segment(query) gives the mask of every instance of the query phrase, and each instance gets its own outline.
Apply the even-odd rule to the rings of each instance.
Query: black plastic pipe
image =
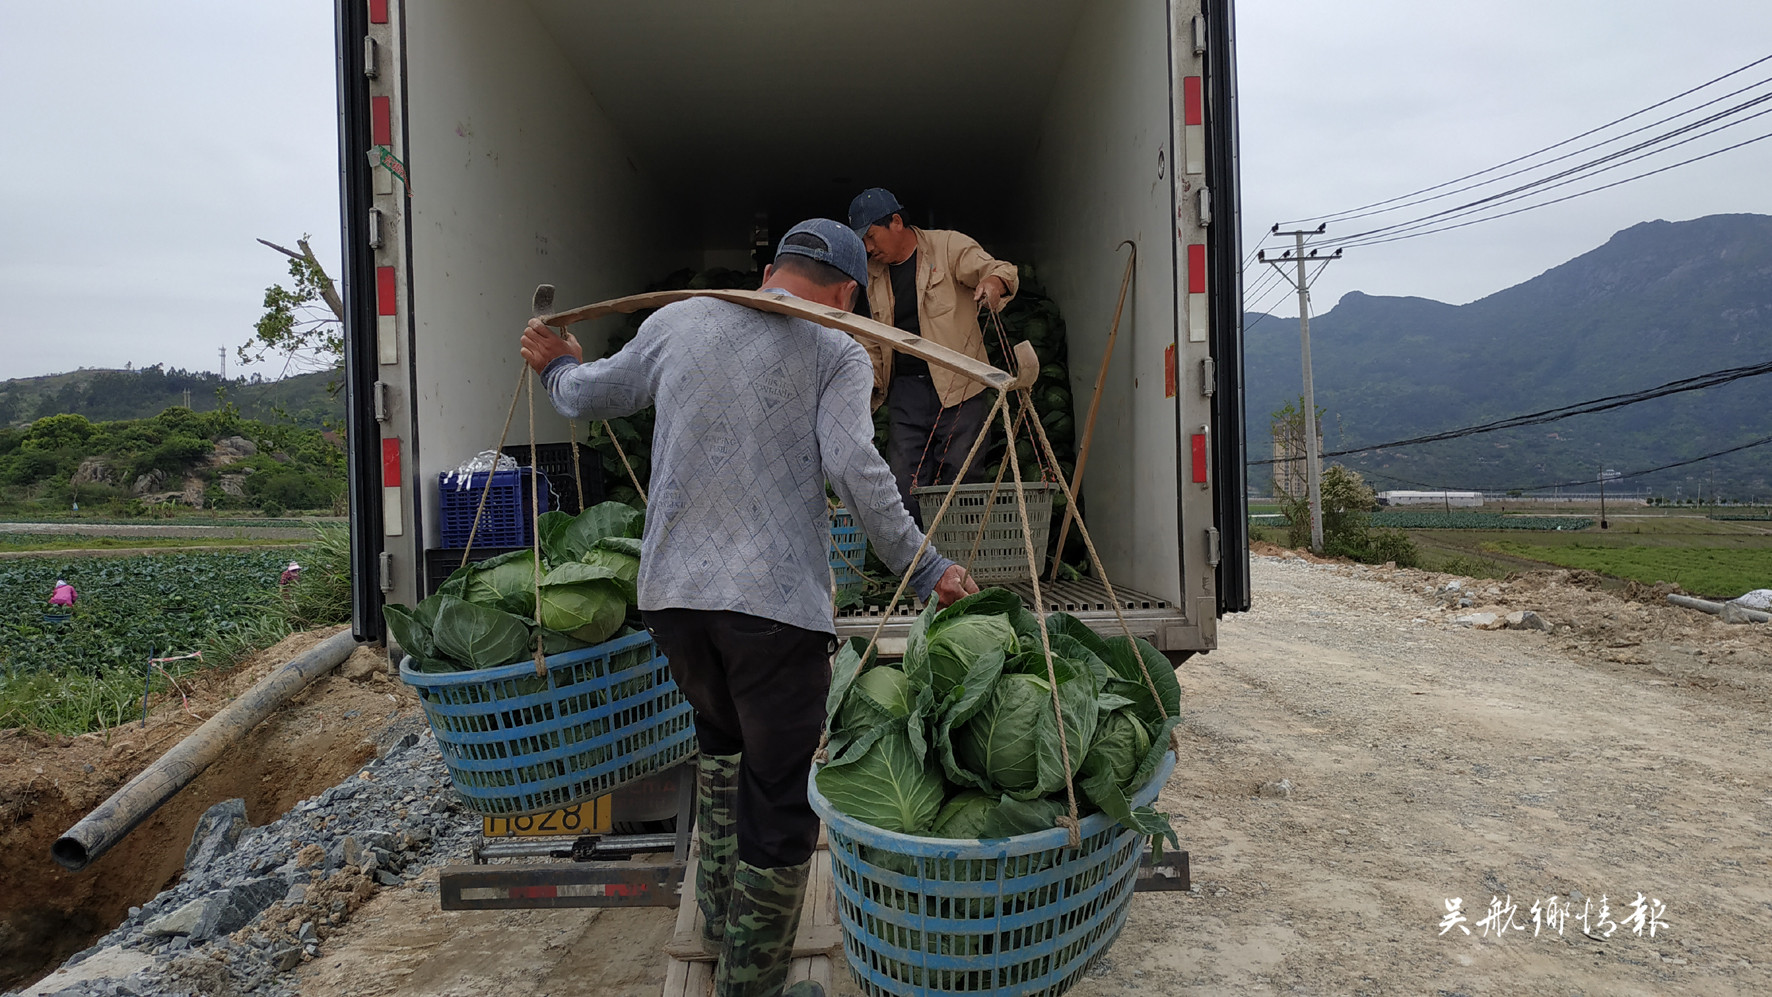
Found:
[[[278,668],[186,737],[61,836],[50,849],[54,860],[71,871],[83,869],[123,838],[251,730],[315,680],[340,665],[358,645],[352,633],[347,630],[325,640]]]

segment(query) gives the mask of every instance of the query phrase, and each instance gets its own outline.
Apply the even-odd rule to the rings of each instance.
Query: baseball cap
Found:
[[[863,242],[857,234],[833,219],[815,218],[798,223],[784,235],[777,249],[777,256],[784,254],[801,255],[834,267],[859,284],[864,291],[868,284],[867,255]]]
[[[883,188],[875,187],[863,191],[852,200],[848,210],[849,227],[860,237],[871,225],[892,214],[903,210],[903,206],[891,192]]]

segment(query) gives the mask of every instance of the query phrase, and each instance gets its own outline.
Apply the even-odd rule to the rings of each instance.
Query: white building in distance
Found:
[[[1428,505],[1447,507],[1481,507],[1484,503],[1483,494],[1479,491],[1385,491],[1377,493],[1377,501],[1383,506]]]

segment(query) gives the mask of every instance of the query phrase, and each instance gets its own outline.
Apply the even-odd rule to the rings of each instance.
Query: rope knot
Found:
[[[1068,832],[1067,836],[1068,846],[1073,848],[1080,847],[1080,821],[1075,817],[1067,815],[1059,815],[1055,820],[1055,826],[1064,828]]]

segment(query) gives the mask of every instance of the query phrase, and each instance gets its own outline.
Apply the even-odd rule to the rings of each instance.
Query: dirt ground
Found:
[[[1183,759],[1162,799],[1191,854],[1195,893],[1138,895],[1123,938],[1073,994],[1514,994],[1743,994],[1772,992],[1772,752],[1766,708],[1772,701],[1772,633],[1661,605],[1657,592],[1607,592],[1595,576],[1555,571],[1498,583],[1467,582],[1481,608],[1536,610],[1556,626],[1552,633],[1461,628],[1428,595],[1450,577],[1262,556],[1254,560],[1256,611],[1223,621],[1220,650],[1184,665]],[[303,971],[302,992],[320,997],[469,996],[517,993],[639,997],[660,992],[670,910],[441,913],[430,878],[407,889],[382,891],[358,914],[350,940],[330,943]],[[1588,934],[1570,914],[1560,934],[1542,918],[1535,938],[1530,908],[1553,897],[1589,912]],[[1654,939],[1626,921],[1638,891],[1662,904]],[[1440,932],[1448,898],[1460,898],[1463,923]],[[1494,898],[1515,908],[1482,926]]]
[[[130,906],[142,903],[176,880],[195,824],[204,810],[225,798],[244,798],[249,820],[261,824],[350,775],[375,752],[374,738],[397,713],[417,709],[416,699],[379,667],[383,659],[374,651],[360,649],[344,667],[314,683],[86,870],[70,874],[50,859],[50,846],[60,835],[219,708],[277,666],[336,631],[327,630],[295,635],[229,670],[180,679],[190,697],[188,709],[176,696],[158,704],[144,729],[135,725],[69,738],[0,730],[0,991],[39,976],[120,922]]]
[[[1772,627],[1734,626],[1664,604],[1658,591],[1610,586],[1583,572],[1544,572],[1501,582],[1463,580],[1476,606],[1449,611],[1431,597],[1451,576],[1311,562],[1266,548],[1254,561],[1256,611],[1222,621],[1219,650],[1184,664],[1183,758],[1162,798],[1192,859],[1193,894],[1138,894],[1124,935],[1074,995],[1149,994],[1743,994],[1772,992],[1772,683]],[[302,992],[317,997],[473,997],[514,993],[649,997],[660,992],[673,910],[441,913],[433,873],[400,888],[379,890],[302,970]],[[105,860],[159,886],[176,873],[190,825],[210,801],[243,794],[255,823],[328,784],[363,760],[366,734],[342,719],[357,697],[360,723],[396,708],[393,685],[368,676],[358,683],[335,678],[255,733],[255,756],[187,802],[152,839],[179,842],[161,853],[121,847]],[[62,764],[71,748],[35,747],[18,736],[0,737],[5,854],[45,855],[50,840],[134,769],[101,767],[120,740]],[[1481,631],[1451,623],[1453,617],[1485,609],[1538,611],[1553,631]],[[1654,938],[1627,921],[1638,892],[1661,904]],[[32,895],[54,899],[100,880],[55,873]],[[11,802],[36,750],[58,766],[23,782],[36,802],[21,809]],[[1532,906],[1573,903],[1560,932],[1542,916],[1534,937]],[[1449,898],[1465,920],[1441,932]],[[839,993],[857,993],[839,969]],[[1505,913],[1487,922],[1493,897]]]

